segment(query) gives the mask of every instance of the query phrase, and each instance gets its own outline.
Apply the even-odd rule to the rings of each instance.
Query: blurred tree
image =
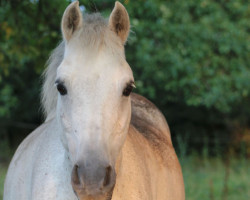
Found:
[[[177,134],[182,135],[188,134],[187,140],[199,143],[207,138],[213,141],[215,137],[228,138],[233,127],[249,127],[250,103],[250,44],[250,27],[249,20],[250,16],[249,3],[243,0],[236,1],[230,0],[192,0],[188,1],[182,0],[176,1],[162,0],[140,0],[134,1],[126,0],[121,2],[126,6],[130,16],[132,30],[126,48],[127,59],[134,72],[137,88],[137,92],[149,98],[162,110],[169,122],[174,138]],[[38,124],[41,120],[41,115],[37,113],[39,106],[39,95],[41,84],[39,77],[44,68],[44,64],[50,52],[61,40],[60,25],[61,16],[69,1],[30,0],[14,1],[0,0],[0,116],[2,129],[7,130],[14,121]],[[101,11],[107,18],[114,5],[114,1],[88,0],[80,1],[84,13]],[[221,139],[219,145],[225,141]],[[6,135],[11,131],[5,131]],[[197,147],[197,143],[191,145]]]
[[[17,143],[33,128],[42,120],[41,116],[38,112],[40,105],[39,95],[41,86],[40,76],[44,68],[45,63],[51,50],[55,47],[61,38],[60,29],[60,25],[61,16],[68,2],[56,0],[54,1],[45,0],[41,1],[18,0],[6,1],[2,0],[0,3],[0,126],[2,131],[0,133],[0,140],[8,138],[13,144],[17,139]]]

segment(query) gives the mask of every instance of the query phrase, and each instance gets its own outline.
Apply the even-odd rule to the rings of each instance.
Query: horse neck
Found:
[[[51,116],[53,115],[47,117],[44,123],[47,124],[48,124],[48,135],[47,135],[55,144],[56,145],[62,146],[62,147],[67,154],[69,153],[69,152],[66,146],[64,145],[67,144],[62,142],[66,142],[66,137],[64,133],[63,129],[60,124],[54,113],[54,116]]]
[[[55,112],[51,112],[46,116],[45,123],[47,122],[56,120],[56,113]]]

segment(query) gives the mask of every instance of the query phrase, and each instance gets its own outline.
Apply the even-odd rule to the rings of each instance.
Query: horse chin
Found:
[[[76,190],[75,192],[79,200],[111,200],[113,191],[113,187],[110,191],[104,194],[94,195],[90,195],[92,196],[87,195],[84,193],[80,191],[77,192]]]

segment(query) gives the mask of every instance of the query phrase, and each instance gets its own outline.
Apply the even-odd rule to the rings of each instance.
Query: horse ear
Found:
[[[130,29],[130,25],[129,16],[125,8],[120,2],[116,1],[115,6],[110,16],[109,21],[109,25],[110,29],[116,33],[120,38],[122,41],[124,45],[126,41],[129,34]]]
[[[79,3],[80,2],[76,1],[74,2],[73,2],[68,6],[64,12],[62,19],[61,26],[62,31],[64,39],[67,41],[69,41],[75,31],[79,29],[82,25],[82,15],[79,7]]]

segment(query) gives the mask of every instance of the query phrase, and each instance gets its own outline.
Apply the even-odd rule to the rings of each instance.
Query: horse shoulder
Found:
[[[5,180],[4,195],[4,199],[16,199],[17,196],[20,199],[28,199],[28,196],[27,196],[30,192],[28,188],[27,189],[27,185],[31,184],[31,178],[30,172],[32,169],[31,163],[33,162],[34,158],[34,152],[38,142],[46,126],[47,125],[41,125],[24,139],[17,149],[12,159],[8,169],[7,175]]]
[[[155,194],[153,199],[185,199],[184,190],[184,186],[182,173],[180,165],[173,146],[172,144],[170,132],[168,125],[164,116],[155,105],[145,98],[141,96],[136,94],[132,94],[131,97],[132,109],[131,126],[129,134],[130,143],[134,143],[133,146],[136,146],[137,150],[136,151],[143,155],[143,159],[147,158],[151,162],[148,165],[148,169],[154,172],[149,172],[151,175],[153,181],[152,181],[151,185],[158,184],[157,192],[152,192]],[[146,153],[151,152],[153,153]]]
[[[60,138],[56,132],[57,127],[54,126],[53,120],[44,123],[35,130],[20,144],[13,158],[9,167],[5,183],[4,199],[8,200],[11,199],[56,199],[76,199],[70,184],[70,168],[67,155],[60,142]],[[58,185],[62,185],[58,189]]]

